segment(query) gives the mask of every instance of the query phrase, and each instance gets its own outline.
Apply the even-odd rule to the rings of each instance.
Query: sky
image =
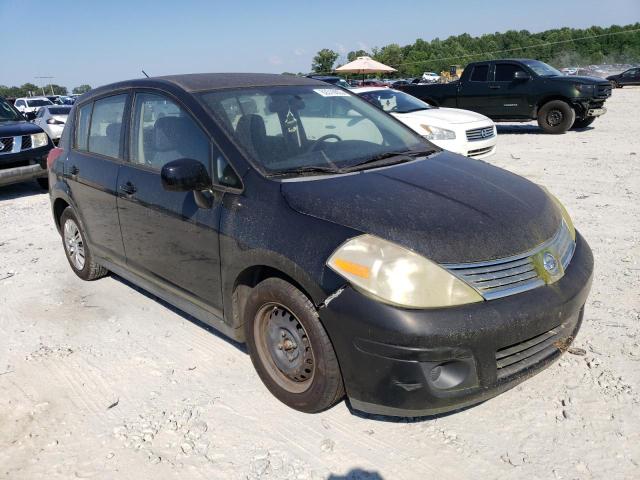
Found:
[[[266,1],[144,0],[0,0],[0,49],[4,57],[0,68],[0,84],[12,86],[30,82],[39,84],[51,82],[71,88],[86,83],[94,87],[116,81],[142,76],[141,68],[151,76],[195,72],[309,72],[314,54],[322,48],[330,48],[341,54],[343,63],[348,51],[395,43],[402,45],[412,43],[418,38],[429,40],[467,33],[473,36],[512,29],[536,32],[564,26],[577,27],[623,25],[640,21],[640,0],[508,0],[401,1],[379,0]],[[40,76],[53,76],[52,80],[35,79]]]

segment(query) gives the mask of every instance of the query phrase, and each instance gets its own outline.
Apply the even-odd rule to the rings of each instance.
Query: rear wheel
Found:
[[[538,112],[538,124],[546,133],[557,134],[565,133],[574,124],[575,118],[575,112],[572,107],[565,102],[560,100],[553,100],[543,105]]]
[[[249,352],[254,366],[264,384],[274,396],[290,407],[304,412],[313,413],[327,409],[343,397],[344,389],[336,355],[328,336],[319,319],[316,309],[309,299],[293,285],[279,278],[269,278],[258,284],[249,295],[245,309],[245,333]]]
[[[595,121],[596,117],[586,117],[588,118],[580,119],[576,119],[572,127],[572,129],[582,129],[587,127],[593,123]]]
[[[67,207],[63,212],[60,218],[60,224],[62,232],[62,239],[65,252],[68,261],[72,269],[76,275],[84,280],[94,280],[107,275],[108,270],[94,261],[91,252],[90,248],[86,241],[86,234],[82,229],[81,225],[71,207]]]

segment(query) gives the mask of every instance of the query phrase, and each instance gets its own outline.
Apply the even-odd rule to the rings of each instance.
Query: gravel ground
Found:
[[[550,368],[516,388],[474,408],[437,418],[396,420],[352,414],[344,402],[323,414],[307,415],[289,409],[274,399],[258,380],[244,349],[114,276],[94,282],[81,282],[70,270],[51,219],[48,198],[33,183],[0,189],[0,478],[24,479],[37,478],[273,479],[536,478],[547,479],[640,478],[640,152],[640,87],[616,90],[608,104],[609,112],[589,129],[558,136],[544,135],[531,124],[499,125],[499,151],[488,161],[544,184],[563,201],[595,253],[596,271],[583,326],[574,345],[587,351],[584,356],[567,354]]]

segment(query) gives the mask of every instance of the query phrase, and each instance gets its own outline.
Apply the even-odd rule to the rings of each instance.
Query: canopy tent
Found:
[[[398,70],[374,60],[366,55],[361,57],[358,57],[353,61],[335,69],[336,72],[362,74],[364,80],[364,75],[370,73],[375,73],[394,72]]]

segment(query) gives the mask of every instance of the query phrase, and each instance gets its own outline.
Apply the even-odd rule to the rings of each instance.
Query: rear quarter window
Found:
[[[83,106],[78,111],[75,133],[75,147],[79,150],[87,150],[88,140],[89,123],[93,106],[93,102]]]

